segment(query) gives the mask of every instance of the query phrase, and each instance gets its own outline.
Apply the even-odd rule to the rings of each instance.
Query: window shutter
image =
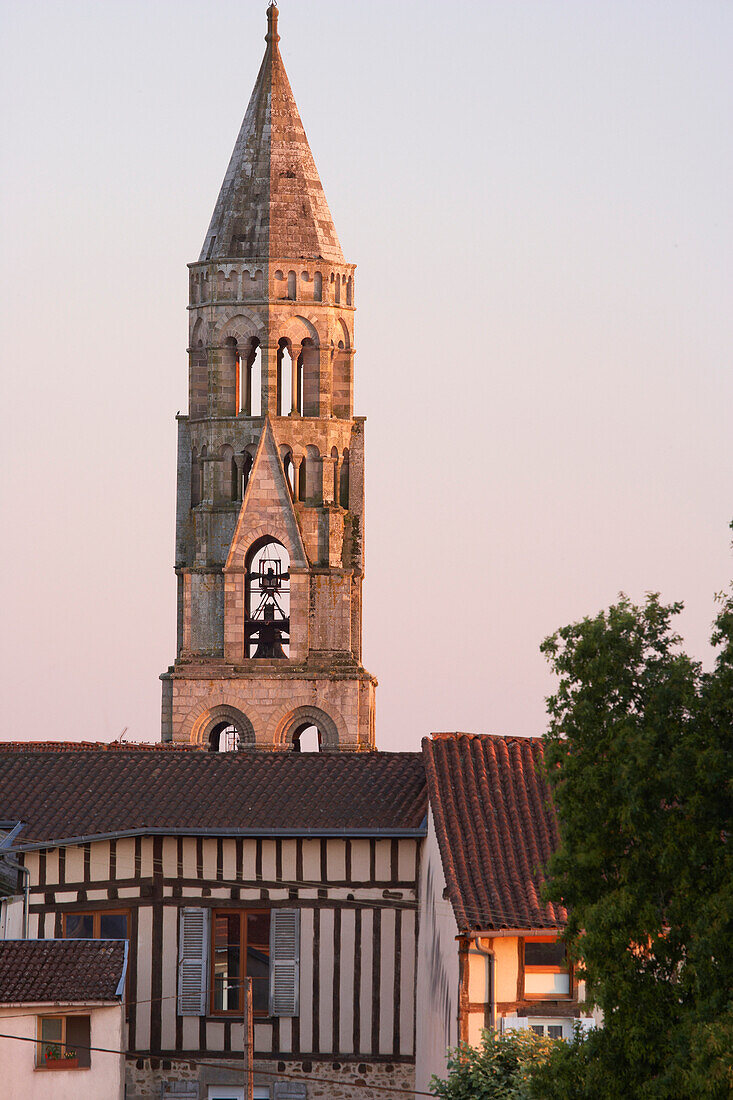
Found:
[[[181,909],[179,937],[178,990],[178,1014],[182,1016],[201,1016],[207,1014],[208,985],[209,909],[187,908]]]
[[[297,1016],[299,1009],[299,954],[300,938],[299,934],[300,912],[295,909],[271,909],[270,972],[270,1015],[284,1017]]]

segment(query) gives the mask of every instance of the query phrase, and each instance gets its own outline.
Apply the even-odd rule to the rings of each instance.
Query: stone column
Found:
[[[292,457],[294,473],[294,491],[293,495],[295,500],[300,500],[299,488],[300,484],[300,472],[302,463],[304,460],[303,455],[299,456],[293,455]]]
[[[267,344],[261,345],[261,363],[262,375],[261,398],[261,412],[263,416],[267,414],[273,417],[278,415],[277,402],[277,370],[278,344]]]
[[[334,481],[335,471],[339,460],[334,458],[330,455],[324,455],[322,461],[323,504],[338,503],[337,495],[334,491]]]
[[[240,380],[241,390],[240,415],[251,416],[251,375],[253,363],[253,357],[250,351],[246,357],[240,355],[240,372],[241,376]],[[256,360],[256,351],[254,357]]]
[[[332,403],[332,379],[333,371],[332,367],[333,351],[330,346],[321,346],[318,351],[319,357],[319,373],[318,377],[319,403],[318,416],[322,418],[331,416],[333,412]]]
[[[243,490],[243,469],[246,456],[243,454],[235,454],[234,459],[237,470],[237,482],[236,491],[238,500],[242,500],[244,495]]]

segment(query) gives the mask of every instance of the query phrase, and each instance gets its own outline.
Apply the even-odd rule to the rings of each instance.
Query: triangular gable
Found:
[[[294,509],[290,490],[269,417],[267,417],[254,460],[224,571],[244,570],[246,555],[253,542],[267,534],[281,542],[288,551],[291,567],[304,568],[309,564]]]

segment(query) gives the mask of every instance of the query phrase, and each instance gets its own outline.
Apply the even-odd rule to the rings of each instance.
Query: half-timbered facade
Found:
[[[423,768],[419,753],[361,755],[208,753],[177,747],[82,746],[65,744],[0,745],[0,804],[6,817],[25,822],[19,845],[30,874],[30,935],[42,938],[128,938],[130,946],[127,985],[127,1098],[182,1095],[208,1100],[216,1085],[241,1086],[243,1053],[242,974],[254,978],[256,1084],[270,1096],[327,1095],[345,1083],[359,1084],[358,1096],[397,1096],[414,1085],[418,848],[425,829],[426,800]],[[395,1093],[370,1092],[369,1085],[393,1086]]]
[[[242,1083],[242,974],[254,978],[256,1082],[270,1096],[301,1095],[283,1090],[294,1084],[329,1096],[329,1082],[362,1081],[360,1096],[370,1096],[369,1085],[413,1086],[414,1062],[418,844],[426,829],[424,768],[417,753],[373,753],[336,760],[324,754],[208,753],[170,747],[117,747],[33,744],[0,747],[0,801],[7,815],[25,823],[20,847],[31,877],[30,936],[129,939],[127,1076],[128,1100],[162,1095],[178,1081],[188,1081],[189,1096],[207,1100],[210,1086]]]

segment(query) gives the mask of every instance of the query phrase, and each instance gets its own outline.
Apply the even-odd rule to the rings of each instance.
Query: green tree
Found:
[[[548,702],[550,724],[544,759],[561,825],[562,846],[550,863],[548,896],[569,906],[568,946],[586,980],[588,998],[603,1008],[604,1028],[559,1050],[534,1077],[535,1095],[547,1098],[653,1098],[657,1100],[717,1099],[733,1095],[733,837],[731,830],[733,798],[733,597],[723,596],[712,639],[719,652],[713,669],[707,672],[684,653],[672,623],[683,605],[665,605],[653,593],[638,607],[623,596],[607,611],[560,630],[541,646],[560,682]]]
[[[434,1076],[431,1083],[431,1092],[444,1100],[530,1100],[529,1084],[532,1072],[548,1058],[557,1041],[544,1038],[531,1031],[512,1031],[502,1034],[487,1030],[482,1033],[481,1046],[474,1048],[465,1043],[450,1051],[447,1066],[450,1075],[443,1081]]]

